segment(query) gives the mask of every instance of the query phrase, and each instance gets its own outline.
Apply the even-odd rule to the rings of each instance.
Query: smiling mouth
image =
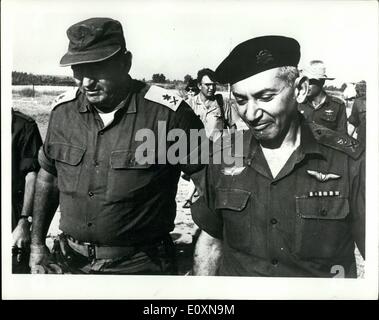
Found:
[[[85,91],[87,95],[91,96],[96,95],[98,95],[99,91],[95,90],[94,91],[88,90]]]
[[[260,131],[261,131],[267,128],[270,124],[270,122],[266,122],[258,124],[253,127],[255,129],[253,130]]]

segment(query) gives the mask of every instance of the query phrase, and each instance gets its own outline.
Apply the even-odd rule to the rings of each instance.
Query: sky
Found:
[[[163,73],[167,78],[183,80],[186,73],[195,76],[198,70],[204,67],[215,69],[218,65],[238,43],[257,36],[272,34],[284,35],[296,38],[301,46],[301,57],[300,66],[312,59],[320,59],[325,62],[328,76],[336,78],[335,83],[354,82],[367,78],[369,73],[375,70],[370,62],[377,54],[377,6],[375,1],[237,1],[226,0],[190,1],[114,1],[84,0],[80,1],[50,0],[2,0],[2,15],[6,17],[4,38],[11,43],[12,70],[42,74],[71,75],[71,69],[59,67],[59,60],[66,51],[68,44],[66,33],[68,26],[85,19],[96,16],[109,17],[119,20],[123,24],[127,47],[133,54],[132,77],[149,80],[154,73]]]

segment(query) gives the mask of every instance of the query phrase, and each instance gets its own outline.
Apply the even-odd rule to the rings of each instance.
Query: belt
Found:
[[[134,254],[137,250],[137,247],[127,246],[99,246],[95,244],[91,243],[83,242],[79,242],[71,237],[67,236],[66,238],[70,247],[75,251],[80,254],[90,259],[113,259]]]

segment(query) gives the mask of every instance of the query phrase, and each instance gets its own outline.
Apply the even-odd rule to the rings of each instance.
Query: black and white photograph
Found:
[[[378,3],[374,1],[214,1],[148,1],[3,0],[1,5],[1,155],[2,295],[4,299],[182,299],[301,300],[378,299],[378,194]]]

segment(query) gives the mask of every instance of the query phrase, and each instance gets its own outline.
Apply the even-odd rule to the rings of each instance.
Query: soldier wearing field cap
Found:
[[[264,36],[245,41],[234,48],[215,70],[220,83],[230,83],[232,92],[237,102],[237,111],[249,128],[239,140],[231,136],[228,144],[226,136],[222,152],[233,156],[235,160],[216,164],[211,160],[209,166],[193,176],[201,196],[191,207],[193,218],[202,231],[196,245],[193,271],[195,275],[296,277],[356,277],[357,273],[354,253],[355,243],[364,257],[365,221],[365,172],[364,151],[361,145],[351,137],[314,123],[308,123],[298,110],[298,104],[306,100],[308,89],[308,78],[299,75],[297,67],[300,57],[300,45],[295,39],[281,36]],[[237,143],[242,143],[244,148],[237,148]]]
[[[69,42],[68,50],[60,62],[60,66],[70,66],[80,89],[58,98],[51,113],[45,142],[39,156],[40,170],[37,181],[34,207],[30,264],[33,273],[168,274],[176,273],[174,246],[169,234],[173,229],[176,212],[175,198],[180,172],[191,173],[201,167],[186,165],[184,161],[176,165],[167,162],[167,150],[173,142],[158,149],[158,127],[167,132],[172,129],[181,129],[187,134],[191,128],[199,129],[204,126],[188,105],[172,92],[134,80],[129,75],[132,57],[126,46],[121,24],[115,20],[107,18],[92,18],[72,25],[67,31]],[[61,212],[59,240],[55,241],[52,256],[45,245],[45,235],[59,203]],[[147,149],[142,146],[146,133],[153,134],[154,142]]]
[[[340,99],[327,93],[323,89],[326,80],[335,80],[326,75],[326,68],[322,60],[313,60],[308,63],[301,72],[301,74],[309,78],[309,90],[306,102],[299,105],[299,110],[308,121],[320,124],[330,129],[343,133],[347,133],[347,116],[345,103]]]

